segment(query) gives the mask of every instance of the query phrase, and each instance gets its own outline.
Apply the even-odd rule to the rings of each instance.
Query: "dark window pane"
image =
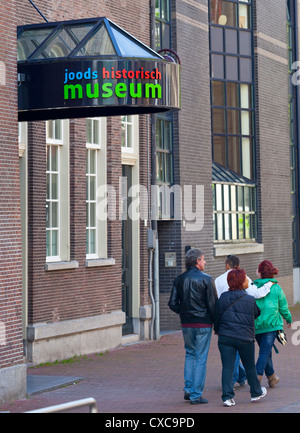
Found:
[[[223,52],[224,49],[223,44],[223,29],[218,27],[213,27],[212,25],[211,30],[211,49],[212,51],[216,51]]]
[[[215,162],[223,166],[226,166],[226,138],[222,136],[214,136],[213,141],[213,157]]]
[[[239,121],[240,114],[239,110],[227,110],[227,133],[230,134],[240,134],[240,130]]]
[[[160,0],[155,0],[155,13],[156,17],[160,18]]]
[[[227,29],[225,29],[225,51],[228,53],[236,54],[238,53],[237,34],[237,30]]]
[[[156,144],[157,148],[159,148],[163,149],[163,121],[159,119],[157,119],[156,122]]]
[[[161,0],[161,18],[165,20],[169,21],[169,0]]]
[[[168,121],[165,121],[164,124],[164,147],[166,150],[173,151],[172,134],[172,122]]]
[[[241,55],[246,55],[251,56],[252,53],[251,50],[252,45],[251,40],[251,33],[246,31],[240,31],[239,34],[240,45],[240,49],[239,50]]]
[[[162,47],[160,48],[170,48],[170,26],[168,24],[162,23]]]
[[[221,109],[217,109],[215,108],[212,110],[213,114],[213,132],[216,133],[225,133],[225,110]]]
[[[212,64],[212,78],[216,78],[223,79],[224,77],[224,56],[215,54],[211,56]]]
[[[161,48],[161,23],[156,21],[155,24],[155,39],[156,49],[158,52]]]
[[[160,152],[157,152],[157,181],[160,182],[164,182],[164,153]]]
[[[166,163],[165,172],[165,182],[169,183],[173,183],[173,157],[171,153],[169,154],[165,154],[165,165]]]
[[[244,58],[240,58],[240,81],[248,82],[252,82],[252,60],[250,59]]]
[[[232,107],[239,107],[239,91],[238,93],[239,85],[236,83],[228,82],[227,85],[227,106]]]
[[[226,56],[225,60],[226,62],[226,79],[229,80],[238,80],[238,58],[236,57],[230,56]]]
[[[228,168],[233,171],[238,173],[241,174],[241,173],[240,142],[239,137],[232,137],[228,136],[228,142],[227,146],[228,150]]]
[[[213,81],[212,84],[212,104],[215,106],[225,106],[225,83],[221,81]]]

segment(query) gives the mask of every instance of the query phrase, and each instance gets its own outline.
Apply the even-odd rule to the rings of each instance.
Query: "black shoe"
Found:
[[[184,395],[184,400],[189,401],[190,399],[190,393],[185,392]]]
[[[195,400],[190,400],[190,403],[194,405],[197,404],[207,404],[208,402],[208,400],[202,397],[199,398]]]

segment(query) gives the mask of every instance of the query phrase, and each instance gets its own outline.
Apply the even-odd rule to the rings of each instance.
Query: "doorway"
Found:
[[[122,204],[123,208],[122,227],[122,311],[125,312],[126,317],[126,321],[122,328],[123,335],[133,334],[133,324],[132,299],[133,293],[132,286],[133,282],[132,244],[133,246],[132,237],[132,221],[128,214],[128,210],[131,200],[128,196],[128,191],[132,185],[132,167],[129,165],[122,165],[122,175],[123,179],[122,188]]]

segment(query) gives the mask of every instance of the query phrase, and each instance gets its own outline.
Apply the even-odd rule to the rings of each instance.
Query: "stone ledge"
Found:
[[[115,259],[113,258],[108,258],[106,259],[89,259],[85,261],[85,267],[89,268],[93,267],[97,267],[114,266],[115,264]]]
[[[53,338],[90,331],[98,329],[121,325],[125,322],[125,313],[121,311],[117,311],[109,314],[100,315],[96,316],[53,323],[44,323],[33,325],[28,325],[27,330],[27,338],[29,341],[36,340],[34,341]]]
[[[45,264],[45,271],[55,271],[60,270],[75,269],[79,267],[79,263],[78,262],[74,260],[75,261],[69,261],[53,262],[49,262]]]
[[[34,364],[38,364],[63,360],[76,356],[99,352],[103,352],[120,346],[122,341],[122,326],[125,321],[125,313],[121,311],[116,311],[111,313],[97,316],[55,323],[44,323],[27,326],[27,355],[28,361]]]
[[[264,244],[254,242],[252,243],[235,243],[219,244],[215,244],[214,247],[214,256],[217,257],[226,256],[232,254],[239,256],[240,255],[245,254],[249,254],[260,253],[264,252]]]

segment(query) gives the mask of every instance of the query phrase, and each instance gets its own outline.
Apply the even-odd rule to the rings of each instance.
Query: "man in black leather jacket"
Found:
[[[177,277],[174,281],[170,299],[168,304],[171,310],[180,315],[181,322],[186,354],[185,355],[184,380],[185,382],[184,391],[184,400],[190,400],[190,404],[203,404],[209,402],[202,395],[205,382],[206,372],[206,365],[212,332],[217,296],[215,285],[212,277],[203,272],[206,264],[202,251],[198,249],[194,248],[188,251],[185,258],[187,271]]]

